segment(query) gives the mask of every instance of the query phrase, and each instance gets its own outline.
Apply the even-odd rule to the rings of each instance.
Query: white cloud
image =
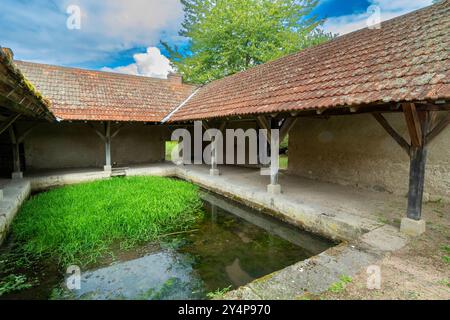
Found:
[[[379,6],[381,17],[381,21],[385,21],[432,4],[432,0],[413,0],[415,1],[407,0],[370,0],[371,5]],[[363,13],[360,13],[336,17],[328,18],[324,25],[324,29],[328,32],[331,32],[337,34],[344,34],[364,28],[369,27],[367,22],[370,15],[368,11]]]
[[[159,49],[155,47],[148,47],[146,53],[141,53],[133,55],[135,62],[126,66],[122,66],[114,68],[104,67],[101,71],[115,72],[134,75],[138,75],[159,78],[167,78],[168,73],[174,71],[170,65],[170,61],[163,55],[161,53]]]
[[[19,59],[55,64],[72,65],[80,65],[84,63],[95,64],[99,62],[107,63],[116,59],[118,53],[140,47],[147,47],[157,45],[161,38],[170,39],[177,35],[183,18],[182,6],[179,0],[72,0],[50,1],[31,1],[1,0],[0,39],[0,45],[12,48]],[[79,6],[81,13],[81,30],[69,30],[66,23],[68,18],[67,9],[71,5]]]
[[[179,28],[179,24],[183,16],[183,12],[181,4],[179,0],[107,0],[65,0],[65,7],[71,5],[78,5],[82,13],[82,27],[81,32],[94,35],[102,35],[109,43],[112,39],[116,44],[120,43],[122,46],[127,47],[158,42],[161,32],[176,32]]]

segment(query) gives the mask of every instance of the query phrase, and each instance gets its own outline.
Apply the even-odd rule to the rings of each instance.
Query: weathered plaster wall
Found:
[[[27,170],[55,169],[70,168],[103,167],[105,163],[105,153],[104,143],[96,133],[84,123],[69,123],[49,124],[43,123],[38,126],[27,137],[24,141]],[[112,163],[119,165],[128,165],[161,161],[164,157],[164,136],[166,129],[162,127],[140,124],[127,124],[112,141]],[[24,131],[28,124],[20,124],[19,130]],[[101,124],[97,124],[97,129],[102,130]],[[113,124],[112,131],[113,133],[117,125]]]
[[[309,118],[299,119],[290,134],[289,145],[289,173],[297,175],[347,185],[351,185],[404,195],[407,193],[409,176],[409,159],[407,155],[373,118],[370,114],[332,117],[328,119],[315,119]],[[425,198],[450,200],[450,129],[448,128],[429,145],[425,192]],[[407,139],[407,131],[403,116],[399,114],[384,115],[395,129]]]
[[[127,165],[149,163],[163,161],[165,157],[165,141],[168,140],[168,131],[167,127],[161,126],[153,126],[136,124],[124,127],[112,142],[112,162],[120,166],[123,165]]]

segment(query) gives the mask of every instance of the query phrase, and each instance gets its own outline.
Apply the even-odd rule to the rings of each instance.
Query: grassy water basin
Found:
[[[200,299],[211,298],[324,251],[335,244],[218,195],[200,190],[196,186],[186,182],[167,178],[139,177],[115,179],[62,188],[36,195],[27,202],[14,223],[12,233],[0,256],[0,275],[2,279],[12,275],[20,276],[24,285],[3,294],[2,299],[25,298],[54,299]],[[66,269],[71,264],[79,265],[81,271],[80,290],[68,290],[65,286],[67,276]]]

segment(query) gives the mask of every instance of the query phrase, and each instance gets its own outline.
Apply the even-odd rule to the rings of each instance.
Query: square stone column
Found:
[[[210,169],[210,175],[213,176],[220,176],[220,170],[216,168],[217,169]]]
[[[276,194],[281,194],[281,185],[279,184],[271,184],[267,186],[267,190],[269,194],[278,195]]]
[[[12,175],[12,179],[14,180],[23,179],[23,172],[17,171],[19,172],[13,172]]]
[[[425,232],[426,230],[426,222],[423,220],[416,220],[405,217],[401,220],[401,224],[400,231],[405,234],[411,236],[419,236]]]

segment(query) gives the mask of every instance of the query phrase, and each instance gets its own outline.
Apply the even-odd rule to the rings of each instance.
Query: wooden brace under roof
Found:
[[[436,116],[436,111],[426,111],[422,110],[418,111],[415,104],[411,103],[404,103],[402,107],[405,118],[408,131],[411,140],[410,144],[392,127],[381,113],[373,113],[372,115],[385,130],[399,145],[409,156],[412,147],[421,147],[426,146],[450,124],[450,110],[447,114],[439,123],[434,124]],[[426,132],[422,132],[425,128]],[[425,124],[428,122],[427,127]]]

